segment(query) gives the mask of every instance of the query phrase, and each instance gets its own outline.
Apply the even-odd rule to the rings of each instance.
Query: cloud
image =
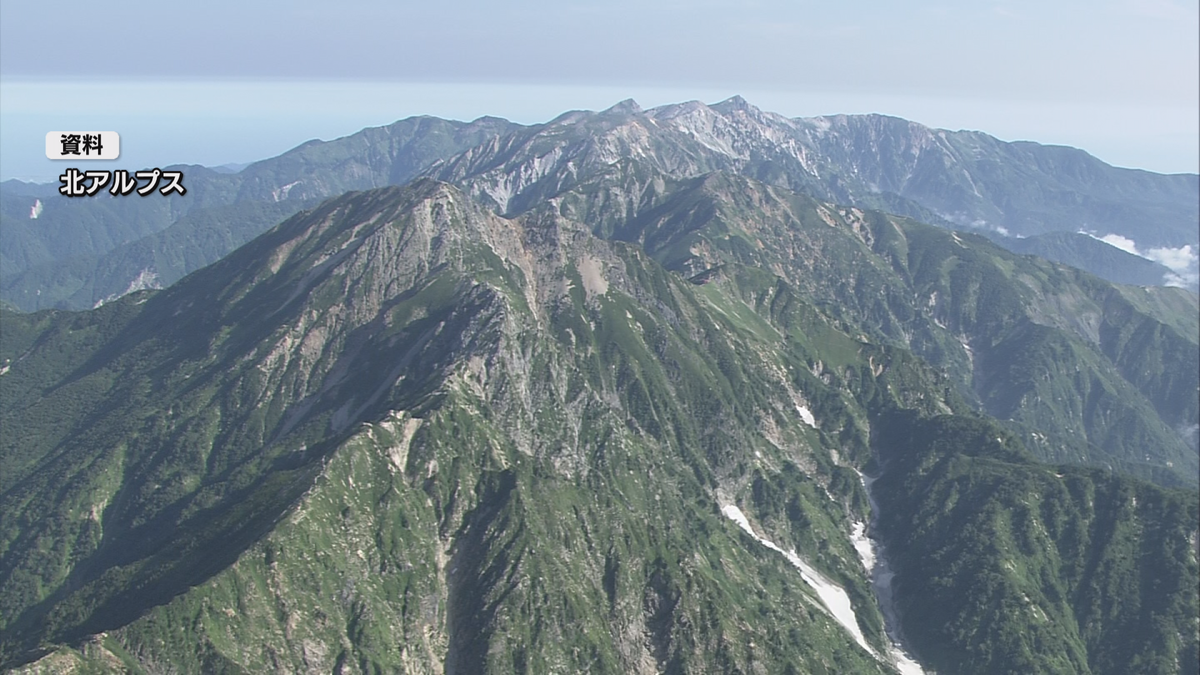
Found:
[[[1168,286],[1195,287],[1200,281],[1200,255],[1192,245],[1185,245],[1173,248],[1169,247],[1158,247],[1141,251],[1134,240],[1117,234],[1106,234],[1102,236],[1080,229],[1079,233],[1087,235],[1131,254],[1159,263],[1171,271],[1164,275],[1164,284]]]
[[[1085,233],[1092,237],[1100,240],[1126,252],[1142,257],[1146,257],[1139,252],[1133,240],[1116,234],[1108,234],[1101,237],[1097,237],[1090,233]]]
[[[1161,264],[1178,273],[1184,272],[1198,264],[1198,258],[1200,258],[1190,245],[1185,245],[1177,248],[1155,248],[1149,249],[1144,256]]]

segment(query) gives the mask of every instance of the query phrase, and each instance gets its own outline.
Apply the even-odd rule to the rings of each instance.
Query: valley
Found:
[[[1131,287],[997,243],[1001,228],[1026,240],[1075,229],[1077,217],[1161,249],[1193,245],[1197,178],[1108,168],[1080,151],[1001,142],[976,132],[946,132],[883,116],[786,119],[736,99],[641,109],[632,101],[527,127],[488,117],[468,123],[416,117],[326,143],[314,142],[232,173],[189,173],[189,203],[166,197],[144,213],[96,202],[86,208],[4,188],[0,338],[0,666],[18,672],[503,672],[1058,673],[1193,672],[1200,663],[1200,499],[1200,300],[1161,270],[1096,250],[1096,239],[1054,238],[1054,246],[1113,274],[1152,276],[1162,283]],[[29,217],[29,198],[43,200],[36,235],[9,224]],[[97,233],[90,248],[70,235],[82,226]],[[1138,230],[1149,213],[1163,226]]]

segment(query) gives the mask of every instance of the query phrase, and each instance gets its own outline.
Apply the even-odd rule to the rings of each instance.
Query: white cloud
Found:
[[[1088,233],[1089,235],[1126,252],[1143,257],[1147,257],[1138,251],[1136,244],[1133,240],[1116,234],[1108,234],[1101,237],[1097,237]]]
[[[1152,248],[1143,256],[1162,264],[1177,273],[1186,272],[1190,268],[1200,264],[1200,257],[1190,244],[1175,248]]]
[[[1159,263],[1171,271],[1164,275],[1164,284],[1168,286],[1186,287],[1195,287],[1200,281],[1200,255],[1192,245],[1184,245],[1176,248],[1166,247],[1155,247],[1142,252],[1133,239],[1116,234],[1106,234],[1102,236],[1080,229],[1079,233],[1087,235],[1131,254]]]

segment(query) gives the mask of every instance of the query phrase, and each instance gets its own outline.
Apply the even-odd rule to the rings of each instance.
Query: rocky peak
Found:
[[[610,114],[633,115],[643,114],[643,110],[639,104],[632,98],[623,100],[603,111],[601,114]]]
[[[727,115],[735,111],[739,111],[755,113],[760,113],[761,111],[750,103],[740,95],[735,95],[727,99],[711,106],[710,107],[719,112]]]

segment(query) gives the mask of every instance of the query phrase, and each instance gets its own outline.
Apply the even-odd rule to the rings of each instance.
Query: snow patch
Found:
[[[807,407],[797,404],[796,409],[802,420],[809,426],[816,430],[817,426],[815,418],[811,412]]]
[[[829,119],[825,117],[814,117],[803,119],[806,122],[816,131],[818,135],[822,136],[829,131],[832,125]]]
[[[722,507],[722,513],[765,547],[783,554],[790,563],[799,570],[802,580],[815,590],[819,598],[832,615],[834,619],[846,629],[860,646],[873,655],[878,656],[877,652],[868,644],[860,628],[848,595],[841,587],[835,584],[814,568],[808,564],[793,551],[785,551],[770,540],[760,537],[754,532],[745,515],[737,506],[730,504]]]
[[[890,661],[902,675],[925,675],[923,668],[902,646],[898,626],[898,619],[894,606],[892,583],[894,577],[884,551],[876,540],[869,536],[866,524],[855,520],[852,524],[851,541],[869,577],[881,611],[884,617],[885,633],[888,639],[887,656]],[[871,486],[876,478],[867,478],[860,472],[856,472],[867,493],[872,512],[878,513],[878,507],[872,495]]]
[[[873,572],[876,564],[876,554],[873,542],[867,537],[866,526],[862,521],[852,521],[851,541],[865,568],[869,574]]]

